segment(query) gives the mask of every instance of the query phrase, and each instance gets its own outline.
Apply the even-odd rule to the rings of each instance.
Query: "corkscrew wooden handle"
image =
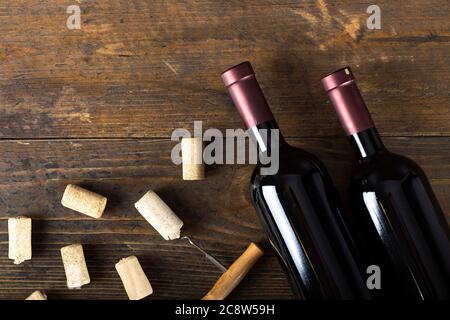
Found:
[[[235,260],[228,270],[219,278],[213,287],[201,300],[224,300],[238,285],[244,278],[253,266],[262,256],[263,252],[257,245],[252,242],[249,246],[239,258]]]

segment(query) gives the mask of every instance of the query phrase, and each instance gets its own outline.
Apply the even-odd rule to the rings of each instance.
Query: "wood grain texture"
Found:
[[[154,288],[153,298],[185,298],[198,299],[210,289],[219,276],[218,270],[182,240],[166,241],[142,218],[132,205],[150,188],[154,189],[186,223],[182,231],[193,238],[227,265],[236,259],[252,240],[266,246],[266,239],[249,199],[248,182],[252,169],[251,165],[227,165],[207,167],[207,179],[202,181],[182,181],[181,167],[173,165],[168,156],[174,143],[167,139],[127,140],[46,140],[0,141],[0,190],[2,209],[0,216],[0,298],[20,298],[37,289],[46,291],[50,298],[100,298],[104,299],[127,298],[113,265],[121,258],[134,254],[138,257]],[[411,157],[423,167],[429,178],[446,215],[450,218],[450,146],[447,138],[386,138],[386,144],[391,150]],[[230,298],[291,298],[291,292],[272,250],[266,248],[265,255]],[[354,161],[345,138],[333,139],[309,138],[290,141],[293,145],[307,149],[323,159],[340,190],[345,190]],[[33,218],[33,260],[16,267],[7,258],[7,217],[25,215]],[[60,199],[67,183],[77,183],[108,197],[108,205],[101,219],[91,219],[61,206]],[[68,291],[65,287],[65,278],[59,251],[60,247],[73,243],[83,243],[92,282],[80,291]]]
[[[82,30],[69,30],[65,27],[67,18],[66,9],[70,1],[49,1],[28,0],[0,3],[0,115],[0,138],[57,137],[168,137],[175,127],[191,127],[194,120],[202,120],[207,127],[227,128],[240,127],[242,123],[229,100],[220,79],[220,73],[226,68],[247,59],[252,61],[268,99],[286,135],[290,137],[336,135],[342,134],[338,122],[319,83],[320,77],[345,65],[352,66],[365,98],[382,135],[450,135],[450,106],[448,102],[450,75],[450,24],[446,0],[418,1],[377,1],[382,10],[382,30],[368,30],[365,25],[367,16],[366,9],[373,1],[339,1],[339,5],[331,1],[187,1],[82,1]]]
[[[450,23],[445,0],[377,1],[382,11],[382,30],[368,30],[365,25],[367,7],[373,1],[326,1],[322,0],[290,1],[205,1],[140,0],[94,1],[0,0],[0,299],[24,299],[35,290],[44,290],[51,299],[128,299],[114,266],[119,259],[131,255],[138,257],[155,290],[152,299],[200,299],[220,276],[220,272],[184,241],[164,241],[132,206],[150,188],[155,189],[185,223],[183,231],[227,265],[231,264],[253,240],[263,246],[265,254],[230,297],[235,299],[268,298],[277,299],[292,298],[292,293],[273,251],[269,247],[249,200],[248,183],[253,166],[245,165],[208,166],[205,181],[182,181],[180,168],[170,162],[170,151],[174,144],[169,139],[172,130],[179,127],[190,129],[194,120],[202,120],[204,128],[237,128],[243,126],[220,80],[221,70],[246,59],[252,62],[278,122],[291,143],[317,154],[326,164],[344,199],[354,159],[335,115],[319,83],[320,76],[346,65],[352,66],[362,92],[386,144],[391,150],[411,157],[423,167],[450,222]],[[7,218],[21,215],[33,217],[33,259],[15,267],[8,258]],[[95,220],[62,207],[60,201],[67,183],[78,184],[108,197],[108,203],[102,219]],[[74,242],[83,243],[92,283],[77,291],[68,291],[59,249]],[[77,3],[81,9],[81,30],[68,30],[66,8]]]

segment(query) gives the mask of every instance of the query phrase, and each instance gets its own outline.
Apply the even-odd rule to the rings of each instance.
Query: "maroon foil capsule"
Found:
[[[347,135],[352,135],[374,126],[374,124],[358,88],[356,84],[355,79],[349,67],[345,67],[322,78],[321,82],[329,97],[336,111],[342,125]]]
[[[262,91],[256,79],[255,74],[250,63],[248,62],[244,62],[224,71],[221,76],[224,83],[228,90],[230,96],[242,118],[247,128],[251,128],[263,122],[274,119],[272,114]]]

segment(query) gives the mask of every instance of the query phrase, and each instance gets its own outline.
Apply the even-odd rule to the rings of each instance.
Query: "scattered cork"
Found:
[[[14,260],[14,264],[19,264],[23,262],[32,258],[32,244],[31,240],[32,234],[32,219],[27,217],[21,217],[9,218],[8,221],[9,248],[9,259]]]
[[[24,300],[47,300],[47,297],[45,293],[41,291],[35,291]]]
[[[203,161],[203,142],[201,138],[183,138],[181,142],[182,160],[183,180],[201,180],[205,178],[205,169]]]
[[[139,200],[135,203],[135,207],[139,212],[160,234],[164,239],[171,240],[180,238],[181,229],[183,225],[183,221],[179,219],[176,215],[154,191],[150,190]]]
[[[106,206],[107,198],[103,196],[75,185],[69,184],[66,188],[61,201],[62,205],[65,207],[84,214],[94,218],[100,218],[102,215]]]
[[[68,246],[61,248],[61,254],[63,262],[67,280],[67,287],[70,289],[80,289],[82,286],[90,283],[90,278],[85,259],[82,244],[73,244]]]
[[[153,290],[151,285],[140,264],[136,256],[131,256],[120,260],[115,266],[118,273],[122,281],[127,294],[130,300],[140,300],[152,294]]]

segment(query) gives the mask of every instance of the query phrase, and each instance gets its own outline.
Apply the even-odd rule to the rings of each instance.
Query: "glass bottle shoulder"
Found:
[[[361,161],[354,174],[351,183],[352,186],[364,189],[372,189],[381,183],[388,182],[401,182],[411,175],[416,176],[421,178],[425,178],[425,175],[420,167],[412,160],[404,156],[393,153],[383,149],[383,151],[362,161]]]
[[[312,154],[304,150],[290,146],[288,146],[280,152],[279,161],[279,165],[278,172],[274,175],[264,175],[261,170],[265,166],[257,165],[252,176],[252,184],[263,185],[269,184],[272,185],[277,181],[276,177],[285,176],[296,176],[301,177],[309,175],[312,173],[319,173],[322,177],[326,177],[328,180],[328,174],[325,167],[321,161]]]

